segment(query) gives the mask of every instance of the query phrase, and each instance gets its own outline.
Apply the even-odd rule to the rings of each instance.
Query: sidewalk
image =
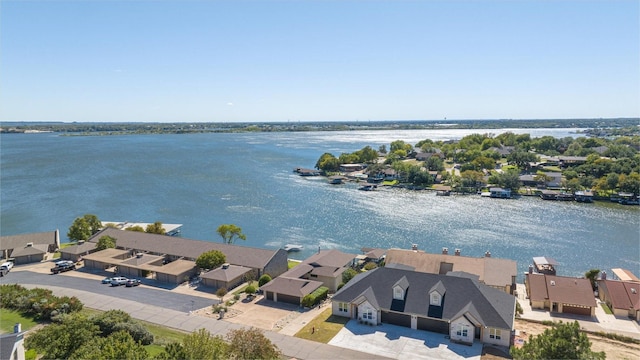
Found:
[[[39,285],[38,287],[47,288],[53,291],[57,296],[75,296],[81,300],[86,307],[104,311],[115,309],[125,310],[134,318],[152,323],[187,332],[192,332],[203,327],[213,335],[225,336],[230,330],[244,328],[244,326],[220,320],[197,316],[173,310],[152,306],[137,302],[114,297],[95,294],[81,290]],[[271,340],[287,357],[298,359],[320,360],[325,359],[387,359],[378,356],[293,337],[270,331],[264,331],[265,336]]]

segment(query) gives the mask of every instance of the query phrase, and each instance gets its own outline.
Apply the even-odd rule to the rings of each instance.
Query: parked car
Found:
[[[52,268],[51,269],[52,274],[56,274],[76,269],[76,266],[74,262],[68,261],[66,262],[61,262]]]
[[[104,284],[110,284],[113,278],[111,277],[107,277],[103,279],[102,279],[101,283]]]
[[[141,284],[141,281],[137,279],[128,279],[126,283],[126,287],[130,287],[137,286]]]
[[[111,286],[115,286],[126,285],[128,279],[124,277],[113,277],[111,281]]]
[[[9,272],[12,268],[14,266],[13,262],[12,262],[8,261],[10,262],[5,262],[0,265],[0,269],[4,272]]]

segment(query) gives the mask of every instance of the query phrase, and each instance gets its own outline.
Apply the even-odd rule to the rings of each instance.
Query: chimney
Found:
[[[411,250],[413,251],[417,251],[418,249],[418,245],[414,243],[415,244],[412,244]]]
[[[22,332],[21,327],[21,323],[16,323],[14,326],[13,334],[14,333],[20,333]]]
[[[444,255],[448,255],[448,249],[447,247],[443,247],[442,250],[442,254]]]
[[[490,258],[491,257],[491,253],[488,251],[485,252],[485,257]]]
[[[607,278],[607,276],[606,271],[602,271],[601,274],[601,278],[602,280],[606,280]]]
[[[459,249],[455,249],[455,251],[454,255],[456,256],[460,256],[461,252],[461,250]]]
[[[533,270],[534,268],[532,264],[530,264],[528,268],[528,273],[531,274],[533,273]]]

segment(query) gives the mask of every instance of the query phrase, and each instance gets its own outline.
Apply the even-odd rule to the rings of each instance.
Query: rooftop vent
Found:
[[[637,290],[635,288],[631,288],[631,292],[634,294],[637,294]]]
[[[229,263],[226,263],[222,264],[222,269],[228,269],[230,265]]]
[[[447,247],[443,247],[442,250],[442,254],[444,255],[448,255],[448,249]]]
[[[491,253],[488,251],[485,252],[485,257],[490,258],[491,257]]]
[[[411,250],[416,251],[418,250],[418,245],[414,243],[413,245],[412,243]]]
[[[78,243],[78,245],[81,245],[85,243],[85,240],[79,240]]]
[[[551,286],[555,286],[555,284],[556,284],[554,280],[551,280],[550,283]]]
[[[602,280],[606,280],[607,278],[607,276],[606,271],[602,271],[601,276],[601,278]]]
[[[456,256],[460,256],[461,252],[461,250],[459,249],[455,249],[455,251],[454,255]]]
[[[140,258],[144,255],[143,254],[142,252],[138,252],[137,254],[136,252],[136,258]]]
[[[28,242],[26,245],[26,247],[32,247],[33,246],[33,242]]]

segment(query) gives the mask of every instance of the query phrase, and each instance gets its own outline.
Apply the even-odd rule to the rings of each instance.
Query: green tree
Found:
[[[585,278],[589,279],[593,290],[595,291],[596,289],[596,281],[600,272],[600,269],[591,269],[586,272],[585,273]]]
[[[387,152],[387,150],[386,145],[382,144],[384,145],[380,145],[378,151],[383,154],[386,154]]]
[[[521,185],[519,178],[519,172],[514,169],[508,169],[500,173],[496,172],[492,174],[489,178],[489,182],[498,186],[512,190],[512,192],[517,192]]]
[[[358,272],[352,268],[349,268],[345,270],[342,275],[342,282],[346,284],[347,283],[354,277],[358,274]]]
[[[76,218],[70,227],[67,236],[70,239],[76,241],[82,240],[86,240],[94,234],[98,232],[102,228],[102,224],[96,215],[90,214],[86,214],[82,217]]]
[[[593,352],[591,349],[591,344],[586,334],[581,332],[577,320],[572,323],[562,323],[555,325],[551,329],[547,329],[541,334],[537,336],[532,336],[521,348],[511,347],[510,353],[515,360],[562,359],[606,359],[605,352]]]
[[[259,330],[255,328],[248,329],[238,329],[232,330],[228,333],[227,338],[229,345],[229,354],[231,358],[240,359],[280,359],[282,355],[281,351]]]
[[[115,248],[117,239],[107,235],[105,235],[100,237],[98,241],[96,246],[96,250],[100,251],[109,248]]]
[[[96,338],[91,341],[84,344],[73,353],[69,358],[71,360],[82,360],[86,359],[105,360],[117,359],[130,360],[143,360],[148,358],[148,354],[143,345],[138,342],[126,331],[118,331],[105,338]]]
[[[61,323],[53,323],[33,332],[30,336],[26,337],[25,343],[26,349],[34,349],[46,359],[69,359],[74,352],[86,343],[92,342],[100,332],[99,327],[87,319],[86,315],[77,314],[73,314],[65,317]]]
[[[316,163],[315,168],[327,172],[334,172],[339,170],[340,162],[333,154],[329,153],[324,153],[320,157]]]
[[[223,359],[225,360],[229,358],[228,351],[228,346],[221,336],[212,336],[206,329],[202,328],[184,337],[182,344],[186,356],[185,360],[200,360],[204,359],[211,360]]]
[[[246,235],[243,234],[241,228],[233,224],[224,224],[217,227],[217,232],[222,238],[224,243],[229,244],[233,244],[235,239],[238,238],[246,241]]]
[[[207,270],[214,269],[220,266],[226,262],[226,257],[221,251],[215,250],[211,250],[201,254],[196,260],[196,264],[200,269]]]
[[[245,289],[245,291],[244,292],[249,295],[252,295],[256,293],[256,288],[252,285],[248,285]]]
[[[161,222],[157,221],[152,224],[147,225],[145,232],[148,233],[159,234],[164,235],[167,231],[163,228],[163,224]]]
[[[522,151],[515,151],[508,155],[507,158],[508,163],[515,165],[524,170],[529,170],[531,167],[530,163],[538,161],[538,156],[533,153]]]
[[[430,171],[441,171],[445,169],[443,160],[438,156],[430,156],[425,162],[425,167]]]
[[[378,156],[378,153],[374,149],[369,146],[365,146],[364,148],[360,150],[355,153],[358,157],[360,163],[373,163],[377,160]]]
[[[271,281],[272,279],[269,274],[265,274],[261,276],[258,281],[258,286],[260,287]]]
[[[164,347],[164,351],[158,354],[153,358],[156,360],[180,360],[188,358],[187,353],[182,344],[178,342],[171,342]]]

